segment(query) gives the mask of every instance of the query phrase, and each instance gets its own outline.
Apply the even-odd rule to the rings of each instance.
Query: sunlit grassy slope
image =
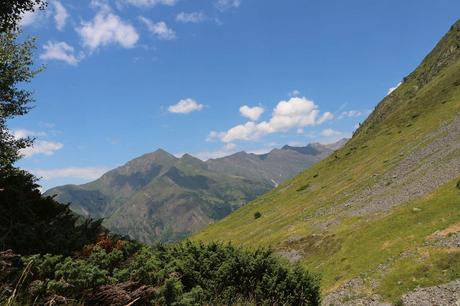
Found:
[[[383,100],[350,140],[347,145],[328,158],[272,191],[238,210],[223,220],[210,226],[193,237],[194,240],[214,241],[221,240],[247,246],[271,246],[278,250],[294,250],[301,255],[301,264],[322,275],[322,285],[324,293],[332,292],[352,278],[359,277],[365,281],[364,289],[378,293],[385,299],[395,301],[404,293],[416,287],[444,283],[460,277],[460,252],[458,248],[441,247],[431,242],[430,235],[460,223],[460,190],[456,186],[460,173],[452,176],[435,189],[404,201],[388,209],[375,210],[368,213],[353,213],[359,210],[343,205],[352,198],[386,179],[388,185],[394,183],[384,175],[403,165],[403,161],[414,152],[429,146],[434,139],[429,137],[431,133],[452,122],[460,113],[460,21],[448,33],[415,71],[407,77],[399,88]],[[441,159],[429,159],[445,166],[459,161],[460,150],[453,150],[451,154]],[[391,186],[391,192],[384,196],[395,196],[405,186]],[[442,145],[451,146],[460,142],[459,138]],[[420,160],[420,164],[412,167],[415,172],[426,160]],[[263,216],[255,220],[254,212],[260,212]],[[431,165],[430,171],[436,171],[436,165]],[[423,175],[429,178],[430,172]]]

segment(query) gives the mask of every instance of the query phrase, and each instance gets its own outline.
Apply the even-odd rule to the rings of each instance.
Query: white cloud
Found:
[[[64,145],[62,143],[49,141],[45,140],[38,139],[33,142],[33,144],[26,148],[20,150],[20,154],[27,158],[36,155],[41,154],[49,156],[54,154],[57,151],[63,148]],[[28,137],[45,137],[48,135],[44,132],[40,131],[35,131],[24,129],[16,129],[11,132],[16,140],[17,139]]]
[[[389,95],[399,87],[402,83],[403,82],[400,82],[394,87],[389,88],[388,93],[387,91],[387,95]]]
[[[246,105],[242,106],[239,110],[241,114],[241,115],[253,121],[257,121],[264,111],[264,108],[260,106],[250,107]]]
[[[288,96],[291,97],[299,97],[301,94],[299,90],[295,89],[293,91],[289,92]]]
[[[68,20],[69,15],[67,11],[63,5],[58,1],[54,1],[53,3],[54,5],[55,13],[54,17],[57,29],[61,32],[64,28],[66,24],[67,18]]]
[[[141,16],[140,19],[147,27],[149,31],[159,39],[162,40],[174,40],[176,37],[175,31],[168,27],[166,23],[162,21],[156,23],[152,21],[147,18]]]
[[[218,0],[215,2],[215,6],[218,10],[223,11],[225,11],[232,8],[238,8],[241,4],[241,0]]]
[[[225,136],[226,133],[224,132],[211,131],[208,135],[206,139],[206,141],[210,142],[214,141],[218,139],[220,139]]]
[[[320,136],[322,136],[323,137],[320,142],[323,143],[332,143],[344,138],[349,138],[351,137],[351,133],[343,132],[331,129],[332,128],[327,128],[329,129],[324,129],[324,130],[320,132]]]
[[[188,98],[189,99],[183,99],[174,105],[172,105],[168,107],[168,111],[172,113],[182,114],[186,114],[190,113],[194,111],[199,111],[203,109],[204,105],[199,103],[192,99]]]
[[[217,150],[213,151],[207,151],[199,152],[193,155],[200,159],[204,161],[208,160],[209,159],[213,159],[222,157],[230,155],[237,152],[237,147],[235,144],[231,143],[227,143],[221,148]]]
[[[349,118],[358,117],[362,115],[362,112],[355,110],[351,110],[349,111],[345,111],[340,114],[338,118],[338,119]]]
[[[325,112],[325,114],[324,112],[318,120],[317,120],[316,124],[321,124],[325,122],[333,119],[334,117],[334,115],[333,114],[329,112]]]
[[[45,60],[54,60],[63,61],[71,65],[75,65],[81,60],[74,55],[74,51],[75,51],[73,47],[64,42],[55,42],[49,41],[43,46],[44,52],[40,55],[40,59]]]
[[[337,131],[330,128],[323,130],[320,134],[321,136],[328,137],[337,136],[342,135],[342,132]]]
[[[21,17],[20,25],[23,27],[31,26],[32,25],[38,21],[43,15],[43,11],[40,10],[40,5],[35,4],[32,11],[27,11],[22,14]]]
[[[25,157],[32,157],[30,156],[41,154],[49,156],[53,155],[55,152],[63,148],[63,144],[58,142],[54,142],[43,140],[36,140],[31,146],[24,149],[20,150],[20,153]]]
[[[28,11],[24,13],[21,18],[21,26],[25,27],[28,26],[32,25],[36,20],[37,18],[37,14],[38,14],[35,10],[35,12]]]
[[[282,132],[286,132],[294,128],[298,129],[308,126],[318,125],[334,118],[331,112],[326,112],[320,115],[319,107],[314,102],[303,97],[294,97],[286,101],[280,101],[274,109],[270,120],[258,123],[250,122],[238,125],[225,132],[210,132],[208,139],[218,138],[222,141],[226,143],[232,142],[236,140],[242,140],[246,141],[258,139],[263,136],[269,134]]]
[[[184,23],[198,23],[202,22],[206,20],[206,15],[202,12],[194,12],[188,13],[184,12],[180,12],[176,17],[176,21]]]
[[[41,137],[46,136],[46,133],[41,131],[35,131],[24,129],[16,129],[12,131],[12,133],[15,139],[17,139],[29,137]]]
[[[90,7],[94,9],[100,10],[106,12],[111,12],[112,9],[111,8],[108,0],[91,0],[90,3]]]
[[[139,36],[134,27],[130,24],[120,19],[120,17],[110,12],[105,9],[101,9],[101,11],[97,13],[93,20],[88,22],[82,22],[80,27],[76,29],[83,41],[84,46],[91,50],[95,50],[99,47],[114,43],[118,44],[125,48],[133,48],[139,39]]]
[[[161,5],[172,6],[176,4],[177,2],[177,0],[124,0],[122,2],[139,7],[153,7],[157,5]]]
[[[255,140],[259,138],[263,135],[268,133],[269,125],[265,121],[259,124],[252,122],[247,122],[246,124],[238,125],[230,129],[225,133],[221,139],[224,142],[230,142],[236,140],[245,140],[243,141]]]
[[[44,179],[49,180],[57,178],[72,178],[90,180],[96,179],[103,175],[105,172],[109,171],[109,168],[99,167],[67,167],[69,168],[46,169],[34,169],[28,170],[35,175]]]

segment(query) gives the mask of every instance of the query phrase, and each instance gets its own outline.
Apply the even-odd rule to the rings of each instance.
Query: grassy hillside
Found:
[[[418,68],[406,78],[401,86],[383,100],[346,145],[326,159],[289,181],[194,236],[195,240],[213,241],[217,240],[230,241],[247,246],[272,246],[292,261],[300,260],[301,264],[323,275],[322,288],[328,296],[326,303],[342,303],[371,297],[396,302],[405,293],[417,287],[449,282],[460,277],[460,251],[457,236],[460,229],[460,189],[456,186],[460,176],[460,22],[457,22]],[[254,219],[255,212],[260,212],[261,218]]]

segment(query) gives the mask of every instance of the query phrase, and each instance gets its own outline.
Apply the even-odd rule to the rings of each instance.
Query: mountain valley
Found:
[[[104,218],[104,225],[114,232],[127,235],[140,241],[151,243],[158,241],[169,242],[179,240],[215,221],[223,218],[243,205],[270,190],[282,182],[331,154],[335,148],[342,146],[347,141],[343,139],[331,145],[311,144],[304,147],[285,146],[261,155],[243,152],[239,152],[232,155],[204,162],[188,154],[179,158],[161,149],[152,153],[146,154],[104,174],[100,179],[80,186],[70,185],[53,188],[44,194],[49,195],[57,195],[55,199],[62,203],[70,203],[70,208],[82,216],[94,218]]]

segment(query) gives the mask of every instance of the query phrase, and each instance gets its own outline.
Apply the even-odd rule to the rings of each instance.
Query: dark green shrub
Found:
[[[298,188],[296,191],[299,192],[303,191],[309,188],[310,185],[308,183]]]
[[[459,180],[456,185],[457,189],[460,189],[460,180]]]
[[[120,250],[115,249],[108,253],[105,250],[98,246],[96,246],[93,250],[89,258],[88,257],[88,262],[99,267],[103,269],[111,270],[115,268],[116,265],[124,259],[123,252]]]
[[[254,213],[254,219],[257,219],[261,217],[263,215],[258,211]]]
[[[86,259],[49,255],[39,255],[31,256],[24,260],[24,266],[31,265],[27,282],[21,287],[23,300],[25,304],[35,300],[37,304],[42,304],[51,296],[55,294],[84,303],[88,293],[97,291],[100,286],[130,282],[136,284],[133,290],[143,285],[157,289],[151,298],[154,305],[237,305],[241,304],[270,305],[319,305],[320,299],[318,279],[298,266],[292,267],[282,262],[268,249],[248,250],[218,243],[205,244],[188,242],[174,245],[159,245],[152,247],[142,247],[138,252],[127,257],[121,250],[114,249],[110,252],[96,247]],[[18,276],[23,272],[18,271]]]
[[[119,281],[134,281],[161,288],[160,292],[156,299],[155,303],[162,304],[169,302],[187,305],[200,305],[207,304],[228,305],[249,302],[259,304],[319,305],[319,292],[318,279],[299,267],[293,268],[283,265],[270,250],[262,249],[254,251],[250,251],[232,246],[213,243],[208,245],[199,243],[185,242],[180,244],[164,246],[145,247],[131,259],[127,265],[120,269],[115,270],[113,276]]]

